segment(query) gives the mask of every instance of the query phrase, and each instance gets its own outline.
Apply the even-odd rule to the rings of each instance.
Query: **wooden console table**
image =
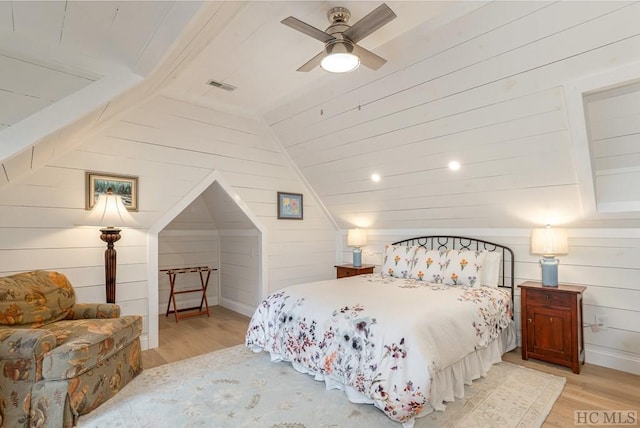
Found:
[[[209,318],[209,311],[207,298],[206,294],[211,271],[217,271],[217,268],[210,268],[207,266],[196,266],[194,267],[175,268],[165,269],[161,269],[160,272],[165,272],[169,276],[170,288],[170,295],[167,307],[166,316],[173,312],[177,323],[179,319],[197,316],[206,314]],[[200,275],[200,288],[195,288],[175,291],[175,287],[176,277],[180,274],[191,273],[197,273]],[[175,296],[178,294],[193,293],[202,293],[200,306],[177,309],[176,300]],[[173,310],[170,309],[173,302]]]

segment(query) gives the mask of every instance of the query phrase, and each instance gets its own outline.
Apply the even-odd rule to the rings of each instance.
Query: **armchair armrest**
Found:
[[[69,313],[65,319],[69,320],[92,319],[120,318],[120,308],[118,304],[104,303],[76,303],[71,309]]]
[[[52,333],[46,330],[36,329],[24,329],[18,328],[0,327],[0,359],[30,359],[41,360],[43,355],[56,347],[56,338]]]

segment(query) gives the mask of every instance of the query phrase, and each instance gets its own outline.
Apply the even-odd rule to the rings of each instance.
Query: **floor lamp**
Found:
[[[121,238],[119,227],[135,224],[135,221],[126,208],[123,203],[120,195],[114,195],[110,187],[105,194],[100,194],[96,202],[89,215],[88,223],[93,225],[106,226],[100,229],[101,234],[100,239],[108,244],[105,253],[105,276],[106,298],[107,303],[115,303],[116,299],[116,277],[117,255],[114,244]]]

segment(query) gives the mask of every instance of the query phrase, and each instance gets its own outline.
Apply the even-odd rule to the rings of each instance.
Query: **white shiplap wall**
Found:
[[[219,268],[219,239],[217,231],[205,230],[165,230],[158,235],[158,261],[159,269],[202,266],[207,266],[211,268]],[[158,314],[165,314],[170,295],[170,287],[168,275],[164,272],[158,272]],[[201,289],[200,277],[197,272],[177,274],[174,290]],[[219,292],[219,273],[215,271],[210,274],[207,291],[207,298],[209,306],[217,305]],[[176,304],[179,309],[199,306],[203,295],[198,292],[176,295]]]
[[[636,263],[640,255],[640,230],[590,229],[569,229],[569,255],[560,256],[559,281],[563,283],[586,285],[587,289],[584,294],[584,323],[594,325],[596,313],[608,316],[608,330],[593,332],[589,326],[584,328],[587,362],[633,373],[640,374],[640,288],[637,279],[640,275],[640,266]],[[539,281],[541,277],[538,257],[530,254],[530,229],[440,229],[436,230],[368,230],[368,245],[363,248],[363,263],[377,264],[375,271],[379,273],[385,244],[416,236],[437,235],[450,235],[469,236],[508,246],[514,251],[515,266],[516,322],[520,341],[520,292],[516,285],[529,280]],[[341,254],[342,262],[351,263],[351,250],[346,245],[346,232],[341,232],[339,236],[342,243]]]
[[[574,79],[640,60],[640,3],[596,1],[592,2],[492,2],[434,31],[425,24],[375,50],[390,61],[376,73],[363,69],[319,87],[265,115],[286,149],[342,229],[357,225],[374,228],[495,227],[526,228],[547,223],[564,223],[576,227],[640,227],[639,213],[623,215],[606,224],[581,217],[581,202],[565,102],[564,85]],[[446,170],[449,160],[458,159],[463,167],[456,174]],[[369,178],[375,171],[383,180],[374,184]]]
[[[252,316],[255,309],[261,301],[260,288],[260,237],[257,231],[237,230],[227,230],[221,231],[220,242],[220,282],[221,286],[220,297],[221,305],[248,316]]]
[[[588,130],[590,152],[592,156],[592,161],[597,204],[600,209],[607,208],[614,211],[640,210],[640,186],[627,186],[627,183],[640,183],[640,94],[640,84],[636,82],[631,84],[596,92],[585,96],[584,102],[585,106],[586,125]]]
[[[149,307],[158,308],[158,302],[149,302],[148,253],[147,231],[204,179],[216,171],[237,194],[239,201],[247,207],[266,232],[263,245],[267,249],[266,284],[269,291],[303,281],[325,279],[334,275],[332,266],[335,260],[335,228],[307,186],[300,179],[261,120],[239,116],[158,95],[123,115],[113,124],[71,151],[63,153],[55,160],[22,180],[9,183],[0,190],[0,272],[5,273],[41,268],[51,268],[67,273],[83,301],[103,301],[103,244],[96,229],[79,226],[87,215],[84,209],[84,172],[88,170],[139,176],[139,212],[133,214],[138,224],[135,228],[125,229],[116,247],[118,252],[118,301],[125,314],[142,314],[148,321]],[[305,193],[304,221],[276,220],[276,191]],[[144,333],[146,345],[148,327],[147,322]]]

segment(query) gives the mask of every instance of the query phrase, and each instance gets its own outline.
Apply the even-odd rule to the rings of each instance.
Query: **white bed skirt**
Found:
[[[473,380],[484,377],[494,363],[501,362],[503,353],[516,349],[516,325],[513,321],[488,347],[474,351],[459,361],[448,367],[435,373],[431,386],[431,398],[429,402],[416,417],[422,417],[436,410],[444,411],[446,407],[443,402],[451,402],[458,398],[464,397],[464,386],[471,384]],[[327,390],[336,389],[344,391],[349,401],[354,403],[373,404],[372,400],[352,388],[319,373],[312,373],[306,367],[294,362],[293,366],[297,371],[314,376],[315,380],[324,381]],[[415,421],[412,419],[402,424],[404,428],[412,428]],[[281,355],[271,353],[271,361],[282,361]]]

